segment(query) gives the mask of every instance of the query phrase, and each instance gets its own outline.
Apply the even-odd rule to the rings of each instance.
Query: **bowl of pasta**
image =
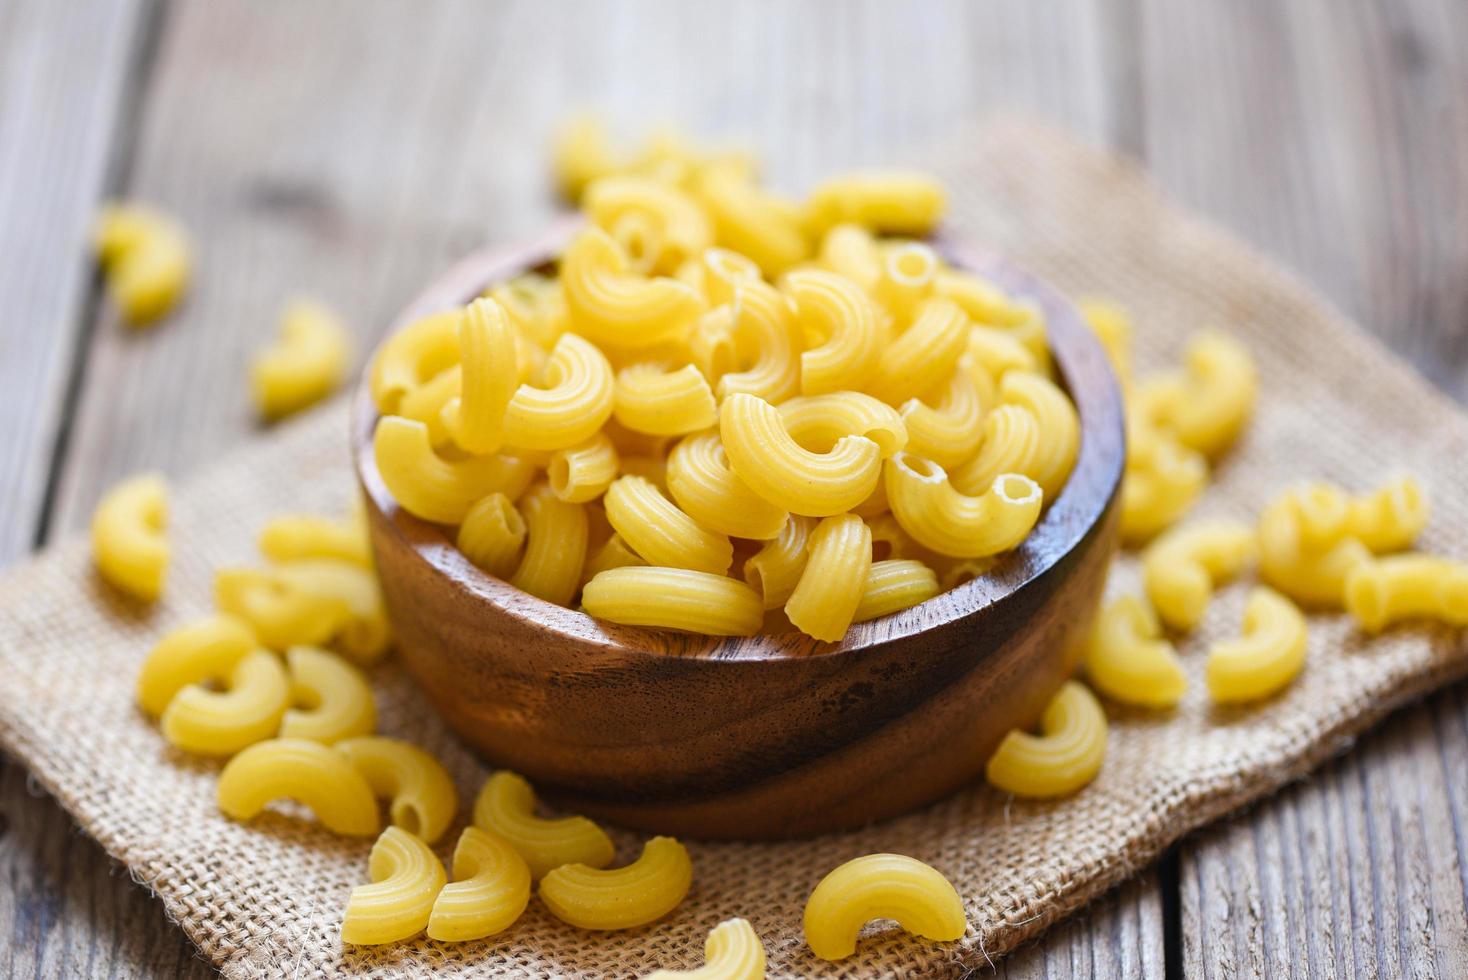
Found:
[[[759,198],[721,202],[715,174],[694,195],[662,179],[615,177],[589,187],[581,215],[518,247],[473,254],[435,282],[394,323],[355,399],[352,440],[379,574],[400,657],[451,727],[490,762],[522,773],[553,798],[630,826],[702,838],[790,838],[857,826],[935,801],[975,778],[1006,732],[1032,724],[1074,670],[1114,552],[1124,443],[1121,397],[1104,350],[1063,296],[1006,260],[934,230],[929,186],[852,185],[815,198],[789,244],[769,230],[790,214]]]

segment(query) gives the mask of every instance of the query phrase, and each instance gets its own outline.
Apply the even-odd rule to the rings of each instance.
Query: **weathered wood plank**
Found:
[[[487,239],[508,240],[536,229],[552,211],[544,179],[545,139],[566,108],[590,103],[626,129],[662,117],[708,133],[742,134],[768,158],[774,180],[795,190],[831,167],[891,160],[901,149],[938,139],[990,106],[1028,107],[1099,139],[1135,124],[1108,99],[1103,77],[1116,64],[1098,42],[1106,5],[1082,0],[1044,11],[1022,1],[979,6],[953,0],[900,7],[872,2],[795,8],[773,2],[695,8],[669,0],[632,6],[576,3],[551,22],[539,4],[247,3],[176,3],[161,42],[126,191],[178,213],[201,244],[196,288],[179,314],[148,335],[126,335],[104,307],[95,324],[82,393],[52,512],[57,533],[82,525],[101,490],[123,474],[148,466],[179,474],[235,444],[262,436],[245,399],[245,362],[270,333],[281,301],[297,291],[318,295],[346,314],[365,349],[413,288],[450,259]],[[17,915],[49,922],[45,937],[17,946],[16,972],[62,977],[104,963],[124,976],[196,970],[188,947],[140,890],[81,868],[87,847],[48,802],[21,797],[13,767],[0,797],[33,861],[16,892]],[[1153,974],[1162,960],[1156,875],[1147,875],[1013,961],[1017,975],[1130,977]]]

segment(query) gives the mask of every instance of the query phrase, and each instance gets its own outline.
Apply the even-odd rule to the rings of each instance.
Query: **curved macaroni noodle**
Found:
[[[1018,405],[998,405],[984,416],[978,450],[973,456],[950,471],[950,482],[960,492],[973,496],[987,492],[998,477],[1006,472],[1031,476],[1039,471],[1044,451],[1043,438],[1038,420],[1030,410]]]
[[[1130,353],[1133,327],[1130,315],[1118,304],[1102,298],[1089,298],[1078,302],[1078,308],[1087,324],[1099,339],[1106,352],[1124,392],[1131,386],[1131,357]]]
[[[649,481],[639,476],[622,476],[612,483],[603,499],[607,517],[614,529],[638,555],[651,564],[725,575],[732,562],[732,546],[727,536],[701,526],[669,500]]]
[[[528,906],[532,883],[529,867],[517,851],[501,837],[477,827],[471,826],[464,829],[455,848],[452,861],[453,881],[443,886],[434,901],[427,925],[427,937],[442,942],[462,942],[498,934],[514,923]]]
[[[389,336],[379,348],[372,361],[369,372],[369,385],[376,407],[381,414],[387,415],[399,412],[401,401],[406,394],[422,386],[458,363],[459,351],[457,332],[461,312],[456,309],[434,313],[419,319]]]
[[[1403,554],[1389,556],[1360,564],[1348,575],[1345,588],[1345,606],[1365,631],[1376,632],[1402,619],[1421,618],[1441,621],[1454,626],[1468,625],[1468,564],[1425,554]]]
[[[583,568],[581,578],[583,586],[602,572],[612,569],[633,566],[646,566],[647,562],[635,553],[619,535],[614,533],[595,550],[588,558]]]
[[[667,488],[680,508],[697,523],[713,531],[746,539],[769,540],[778,536],[787,523],[788,512],[758,496],[735,474],[716,432],[707,432],[688,436],[679,442],[668,456],[666,478]]]
[[[831,227],[822,237],[817,259],[819,266],[846,277],[867,291],[874,289],[882,273],[883,260],[874,237],[870,230],[858,224],[843,223]]]
[[[1124,596],[1102,608],[1086,643],[1085,663],[1088,676],[1102,693],[1120,702],[1147,707],[1164,708],[1176,705],[1186,691],[1187,680],[1174,646],[1163,637],[1161,624],[1150,606],[1134,596]]]
[[[952,375],[965,348],[970,321],[958,306],[948,299],[938,297],[923,301],[916,309],[911,325],[881,351],[877,369],[869,387],[873,394],[890,404],[897,405],[932,392]]]
[[[836,274],[821,270],[800,270],[785,276],[784,289],[794,302],[799,323],[808,341],[815,343],[800,355],[800,385],[803,394],[810,395],[863,387],[878,370],[884,333],[880,311],[856,284]]]
[[[1343,604],[1346,579],[1355,568],[1372,560],[1370,551],[1356,538],[1344,535],[1344,509],[1334,506],[1331,493],[1323,495],[1308,488],[1297,488],[1282,495],[1263,509],[1259,525],[1259,562],[1261,578],[1268,584],[1296,601],[1313,607],[1338,608]],[[1319,505],[1331,502],[1328,511]]]
[[[709,219],[695,198],[665,181],[637,175],[617,175],[599,178],[588,187],[581,205],[593,223],[610,232],[626,217],[633,216],[649,220],[663,244],[655,269],[670,272],[684,261],[700,256],[712,245],[713,233]]]
[[[109,291],[127,321],[134,326],[143,326],[160,318],[172,309],[188,286],[192,263],[189,244],[182,230],[173,220],[154,210],[138,205],[113,205],[105,207],[99,216],[95,233],[96,248],[105,272]]]
[[[234,820],[247,821],[261,812],[270,801],[285,798],[297,800],[310,808],[325,828],[347,836],[376,836],[381,825],[377,804],[368,783],[342,752],[318,742],[302,739],[279,738],[254,743],[230,759],[218,776],[217,797],[221,811]]]
[[[930,461],[901,452],[886,463],[886,488],[893,515],[904,530],[923,546],[940,554],[961,558],[982,558],[1016,547],[1030,531],[1039,517],[1044,492],[1034,480],[1019,474],[1001,474],[983,495],[969,496],[954,489],[942,467]]]
[[[1040,719],[1041,736],[1015,730],[1008,733],[986,765],[986,778],[993,786],[1016,796],[1039,799],[1069,796],[1090,783],[1100,770],[1105,755],[1107,728],[1105,712],[1092,693],[1077,681],[1067,681],[1046,708]]]
[[[956,467],[971,461],[985,440],[987,417],[992,415],[971,375],[959,368],[950,373],[948,380],[928,402],[915,397],[901,406],[900,414],[908,434],[907,450],[915,455],[929,459],[945,467]]]
[[[351,346],[348,331],[330,310],[317,303],[296,300],[283,313],[277,340],[257,356],[251,366],[251,386],[256,405],[261,415],[268,420],[279,419],[314,404],[333,392],[345,377],[351,358]]]
[[[779,405],[778,411],[786,432],[801,446],[814,452],[828,452],[845,436],[862,436],[877,444],[884,459],[905,449],[909,436],[903,418],[895,409],[870,395],[854,391],[843,391],[819,395],[811,395],[792,398]]]
[[[1253,559],[1257,551],[1256,534],[1250,526],[1232,522],[1212,522],[1185,526],[1168,531],[1149,546],[1143,558],[1144,583],[1148,597],[1163,622],[1175,630],[1189,631],[1200,623],[1216,585],[1238,575]]]
[[[758,187],[745,176],[728,167],[717,167],[704,174],[697,184],[697,192],[713,224],[717,242],[755,261],[767,275],[774,276],[805,259],[810,254],[798,209]]]
[[[814,219],[820,224],[829,225],[841,222],[854,222],[886,234],[925,236],[935,228],[946,208],[946,195],[942,185],[928,175],[916,172],[892,170],[854,172],[833,177],[824,181],[812,192],[808,206]]]
[[[376,576],[371,570],[355,564],[325,558],[319,559],[302,559],[278,563],[272,569],[274,576],[287,587],[324,601],[341,600],[348,612],[333,636],[333,645],[349,656],[361,662],[374,662],[385,654],[391,638],[384,602]]]
[[[1032,478],[1044,491],[1047,499],[1053,499],[1067,478],[1075,462],[1079,447],[1079,421],[1074,407],[1067,396],[1052,382],[1040,374],[1020,371],[1006,373],[999,383],[999,397],[1006,403],[1019,405],[1029,410],[1035,417],[1041,432],[1043,450]]]
[[[1307,631],[1305,618],[1298,608],[1285,597],[1262,585],[1251,591],[1245,607],[1242,638],[1215,643],[1210,650],[1206,667],[1208,687],[1214,700],[1223,703],[1251,701],[1272,695],[1290,683],[1303,667],[1307,649]]]
[[[673,370],[658,364],[637,364],[623,369],[616,376],[613,414],[622,425],[631,430],[665,436],[677,436],[706,429],[717,423],[718,409],[713,392],[703,374],[692,363]]]
[[[137,696],[140,705],[149,716],[160,716],[178,692],[188,686],[211,681],[220,682],[227,679],[241,659],[259,647],[255,635],[244,622],[232,616],[216,615],[182,626],[163,637],[151,651],[144,663],[137,682]]]
[[[632,928],[655,921],[673,910],[686,896],[692,881],[692,864],[685,847],[673,838],[658,836],[648,841],[636,861],[619,869],[601,870],[582,864],[565,864],[550,871],[541,879],[538,891],[541,899],[551,913],[568,924],[590,930],[616,930]]]
[[[807,945],[816,956],[831,961],[843,959],[855,953],[857,937],[863,925],[874,918],[895,919],[905,932],[936,942],[948,942],[962,938],[967,926],[962,900],[953,886],[937,869],[906,855],[883,853],[855,858],[832,870],[818,883],[805,904],[803,924]]]
[[[344,913],[341,931],[341,942],[353,945],[377,945],[402,941],[421,933],[429,923],[436,899],[447,880],[442,864],[425,842],[397,827],[388,827],[374,844],[369,857],[369,876],[372,884],[353,887]]]
[[[143,601],[155,601],[161,594],[170,557],[170,548],[165,532],[168,516],[167,486],[159,474],[146,474],[130,478],[116,485],[104,495],[94,511],[91,524],[92,549],[94,562],[101,576],[112,585]]]
[[[289,648],[286,656],[292,696],[296,705],[285,710],[279,729],[279,737],[308,739],[329,744],[348,738],[370,734],[376,725],[375,704],[369,683],[361,671],[335,653],[307,646]]]
[[[582,815],[549,820],[535,815],[535,795],[529,784],[517,774],[502,769],[488,778],[475,801],[473,812],[473,824],[508,841],[525,860],[534,879],[538,880],[554,868],[571,864],[600,868],[612,863],[615,848],[607,835],[597,824]]]
[[[557,450],[582,443],[595,434],[612,414],[614,401],[614,380],[611,366],[604,354],[588,341],[574,334],[565,334],[556,343],[542,376],[544,387],[520,386],[508,402],[504,422],[504,441],[507,446],[536,450]]]
[[[940,591],[936,574],[926,565],[916,559],[890,559],[873,562],[870,566],[861,598],[853,617],[853,622],[862,622],[892,614],[930,599]]]
[[[792,313],[784,296],[763,282],[748,282],[735,286],[734,312],[732,335],[743,369],[725,373],[719,378],[717,392],[721,402],[739,391],[773,402],[778,402],[800,392],[801,364]]]
[[[680,630],[711,635],[755,635],[762,625],[764,610],[760,595],[743,582],[718,574],[678,567],[643,567],[627,566],[601,571],[587,582],[583,590],[582,603],[587,612],[596,617],[621,624]]]
[[[783,608],[791,623],[812,637],[828,642],[839,642],[853,620],[864,594],[871,564],[871,533],[861,518],[852,513],[824,518],[809,535],[807,561],[794,590]]]
[[[374,456],[377,469],[393,498],[402,507],[419,519],[446,524],[458,524],[474,503],[490,493],[502,492],[513,499],[520,495],[533,477],[533,466],[518,457],[502,455],[474,457],[450,462],[433,451],[426,425],[397,416],[385,416],[378,421],[374,435]]]
[[[627,253],[611,237],[596,227],[584,230],[570,243],[561,259],[560,270],[568,309],[576,329],[591,340],[619,348],[643,348],[682,338],[705,308],[705,302],[696,290],[673,278],[639,276],[631,270]]]
[[[762,943],[751,925],[743,918],[733,918],[723,922],[710,931],[705,944],[705,966],[691,970],[658,970],[645,976],[644,980],[761,980],[766,976],[766,954]]]
[[[458,530],[456,542],[458,548],[470,562],[484,571],[501,578],[508,578],[518,566],[528,532],[527,525],[508,497],[502,493],[492,493],[483,498],[470,508]]]
[[[229,673],[226,689],[215,691],[198,684],[190,684],[175,694],[162,714],[160,726],[166,740],[179,749],[201,755],[228,756],[251,744],[270,738],[277,733],[282,717],[290,702],[290,691],[285,672],[275,654],[258,648],[242,657]]]
[[[1123,478],[1120,528],[1123,542],[1139,545],[1172,525],[1190,510],[1207,484],[1209,464],[1201,454],[1177,443],[1170,435],[1142,424],[1134,414],[1128,420],[1128,449]]]
[[[441,408],[443,426],[458,446],[471,454],[484,455],[500,450],[504,439],[506,411],[519,381],[516,332],[504,308],[495,299],[480,297],[462,310],[457,326],[457,338],[460,355],[460,394]]]
[[[783,606],[795,590],[808,560],[807,542],[818,521],[813,518],[791,514],[775,539],[769,541],[744,563],[743,575],[747,583],[762,596],[764,608],[771,609]]]
[[[931,292],[934,275],[940,266],[940,260],[929,246],[915,241],[879,247],[879,275],[872,289],[873,295],[882,305],[900,330],[910,329],[916,308]],[[942,303],[952,303],[948,299],[939,297]]]
[[[1186,352],[1186,373],[1166,375],[1143,383],[1141,387],[1154,389],[1156,422],[1171,431],[1181,444],[1214,458],[1233,444],[1251,417],[1257,391],[1257,373],[1248,350],[1234,338],[1216,331],[1204,331],[1193,337]]]
[[[429,844],[436,842],[454,818],[458,800],[453,782],[439,761],[422,749],[405,741],[381,736],[361,736],[338,741],[334,746],[366,780],[374,795],[389,799],[389,814],[393,825],[420,837]]]
[[[352,562],[367,568],[373,567],[371,547],[364,519],[340,520],[312,515],[285,514],[271,518],[258,535],[258,548],[264,556],[274,561],[283,561],[305,558],[326,558]]]
[[[1382,553],[1408,549],[1426,526],[1430,510],[1427,494],[1414,477],[1402,476],[1393,479],[1373,493],[1352,500],[1349,506],[1348,522],[1349,532],[1373,552]]]
[[[619,457],[611,440],[603,433],[597,433],[584,443],[553,452],[547,466],[547,479],[552,491],[559,499],[573,503],[584,503],[602,495],[617,475],[619,468]]]
[[[275,650],[284,650],[293,645],[325,645],[351,618],[352,610],[344,598],[305,591],[270,571],[244,568],[223,568],[216,571],[214,586],[215,604],[220,610],[246,623],[263,645]]]

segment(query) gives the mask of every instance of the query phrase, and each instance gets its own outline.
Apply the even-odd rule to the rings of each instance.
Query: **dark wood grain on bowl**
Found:
[[[1116,505],[1123,455],[1121,399],[1104,353],[1068,302],[1020,269],[959,241],[942,237],[937,243],[951,262],[979,272],[1044,307],[1058,370],[1081,415],[1082,440],[1075,471],[1027,540],[986,575],[907,611],[853,627],[841,643],[825,644],[798,634],[723,639],[616,626],[529,596],[474,567],[455,549],[451,530],[416,519],[396,506],[376,472],[370,448],[376,413],[365,385],[358,392],[353,427],[353,452],[367,500],[373,546],[401,658],[454,730],[493,764],[520,771],[544,792],[580,810],[648,830],[717,839],[801,836],[860,825],[936,800],[976,777],[1005,731],[1031,722],[1077,663],[1080,640],[1094,612],[1116,544]],[[550,260],[575,225],[569,221],[521,248],[475,254],[452,269],[405,310],[396,325],[470,299],[485,287]]]

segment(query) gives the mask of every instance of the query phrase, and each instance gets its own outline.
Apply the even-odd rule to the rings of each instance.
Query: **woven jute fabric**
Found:
[[[1238,631],[1247,581],[1222,589],[1200,630],[1180,642],[1192,686],[1175,712],[1149,713],[1108,706],[1112,725],[1103,773],[1077,797],[1049,804],[1012,800],[981,784],[920,812],[851,833],[794,843],[692,844],[696,881],[687,902],[657,924],[623,933],[593,934],[562,925],[535,902],[502,937],[458,946],[419,941],[385,949],[344,949],[337,934],[349,890],[365,880],[369,841],[338,839],[289,809],[240,825],[219,815],[214,798],[218,765],[172,751],[134,705],[133,679],[150,646],[165,630],[208,611],[211,568],[254,560],[254,532],[273,512],[341,509],[351,491],[344,408],[329,407],[210,469],[177,492],[172,531],[176,559],[166,600],[146,613],[115,598],[93,577],[85,542],[68,543],[5,574],[0,588],[0,739],[81,824],[158,896],[171,916],[229,978],[449,975],[453,977],[635,976],[658,966],[697,966],[707,930],[730,915],[746,916],[767,943],[772,976],[955,976],[997,957],[1146,865],[1180,835],[1304,774],[1389,709],[1468,670],[1468,650],[1458,634],[1430,627],[1404,628],[1368,641],[1340,615],[1312,616],[1307,667],[1287,692],[1262,705],[1224,711],[1210,705],[1201,672],[1208,643]],[[1325,478],[1364,491],[1400,469],[1417,473],[1432,493],[1435,511],[1423,547],[1464,557],[1468,548],[1468,420],[1300,283],[1217,231],[1178,211],[1135,167],[1042,128],[1012,121],[972,133],[921,163],[938,169],[952,190],[955,225],[1075,294],[1106,293],[1133,307],[1138,318],[1137,359],[1142,372],[1177,360],[1190,331],[1210,325],[1231,329],[1254,350],[1262,376],[1258,419],[1218,471],[1197,515],[1251,519],[1270,495],[1299,477]],[[953,880],[965,902],[970,927],[961,942],[935,946],[890,933],[871,936],[849,960],[828,965],[809,954],[800,935],[803,901],[823,874],[851,857],[877,851],[906,852],[932,864]],[[390,662],[373,673],[383,732],[420,742],[446,762],[467,803],[487,770],[451,737],[405,675]],[[1123,555],[1110,576],[1110,595],[1138,588],[1137,560]],[[613,832],[622,858],[636,855],[635,835]]]

